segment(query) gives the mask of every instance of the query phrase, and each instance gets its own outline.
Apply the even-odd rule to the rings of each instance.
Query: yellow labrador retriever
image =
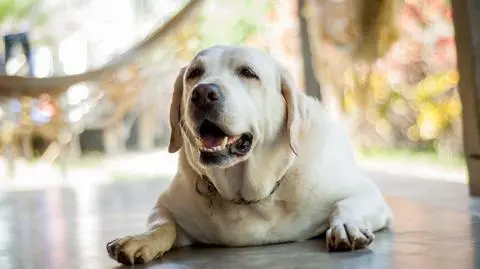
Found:
[[[197,54],[187,67],[181,70],[175,83],[170,113],[171,133],[169,152],[179,152],[178,172],[168,189],[161,194],[149,218],[148,229],[145,233],[117,239],[106,245],[110,257],[124,264],[141,264],[160,257],[170,249],[200,243],[230,246],[246,246],[305,240],[326,233],[328,249],[332,251],[352,250],[367,247],[374,239],[374,232],[390,225],[392,218],[389,208],[376,186],[357,169],[346,132],[329,119],[322,105],[317,101],[295,90],[291,76],[278,62],[262,52],[246,47],[215,46]]]

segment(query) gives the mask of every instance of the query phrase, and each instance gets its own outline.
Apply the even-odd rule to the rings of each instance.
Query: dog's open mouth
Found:
[[[199,148],[200,152],[213,154],[218,153],[228,154],[228,153],[242,156],[248,153],[251,147],[252,143],[253,137],[250,133],[246,133],[239,135],[231,135],[227,133],[214,123],[208,120],[204,120],[200,126],[199,131],[199,141],[200,143]]]

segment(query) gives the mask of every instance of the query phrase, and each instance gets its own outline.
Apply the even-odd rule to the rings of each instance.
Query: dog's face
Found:
[[[243,47],[226,47],[216,46],[198,53],[186,68],[182,69],[175,84],[174,95],[172,101],[170,119],[172,132],[169,150],[173,152],[177,151],[182,145],[190,147],[201,165],[206,166],[228,167],[247,159],[258,146],[275,140],[285,130],[284,126],[293,127],[298,124],[291,125],[295,118],[295,94],[292,90],[291,79],[284,69],[279,66],[277,62],[267,55],[255,49]],[[292,149],[295,143],[291,135]]]

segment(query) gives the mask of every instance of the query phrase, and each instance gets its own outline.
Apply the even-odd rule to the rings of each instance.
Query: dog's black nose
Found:
[[[206,84],[200,84],[196,86],[193,90],[191,97],[191,101],[194,106],[204,109],[209,108],[213,106],[222,102],[223,101],[223,97],[220,90],[219,86],[215,84],[210,83]]]

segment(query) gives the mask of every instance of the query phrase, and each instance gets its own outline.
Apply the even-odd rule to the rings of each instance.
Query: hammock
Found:
[[[165,37],[191,16],[200,6],[203,0],[190,0],[183,8],[168,21],[160,27],[155,30],[151,34],[121,55],[113,59],[100,68],[74,75],[40,78],[18,76],[0,75],[0,96],[6,97],[25,96],[37,96],[43,93],[58,94],[64,92],[71,86],[81,82],[102,80],[106,76],[110,75],[142,54],[150,50],[157,42]]]

